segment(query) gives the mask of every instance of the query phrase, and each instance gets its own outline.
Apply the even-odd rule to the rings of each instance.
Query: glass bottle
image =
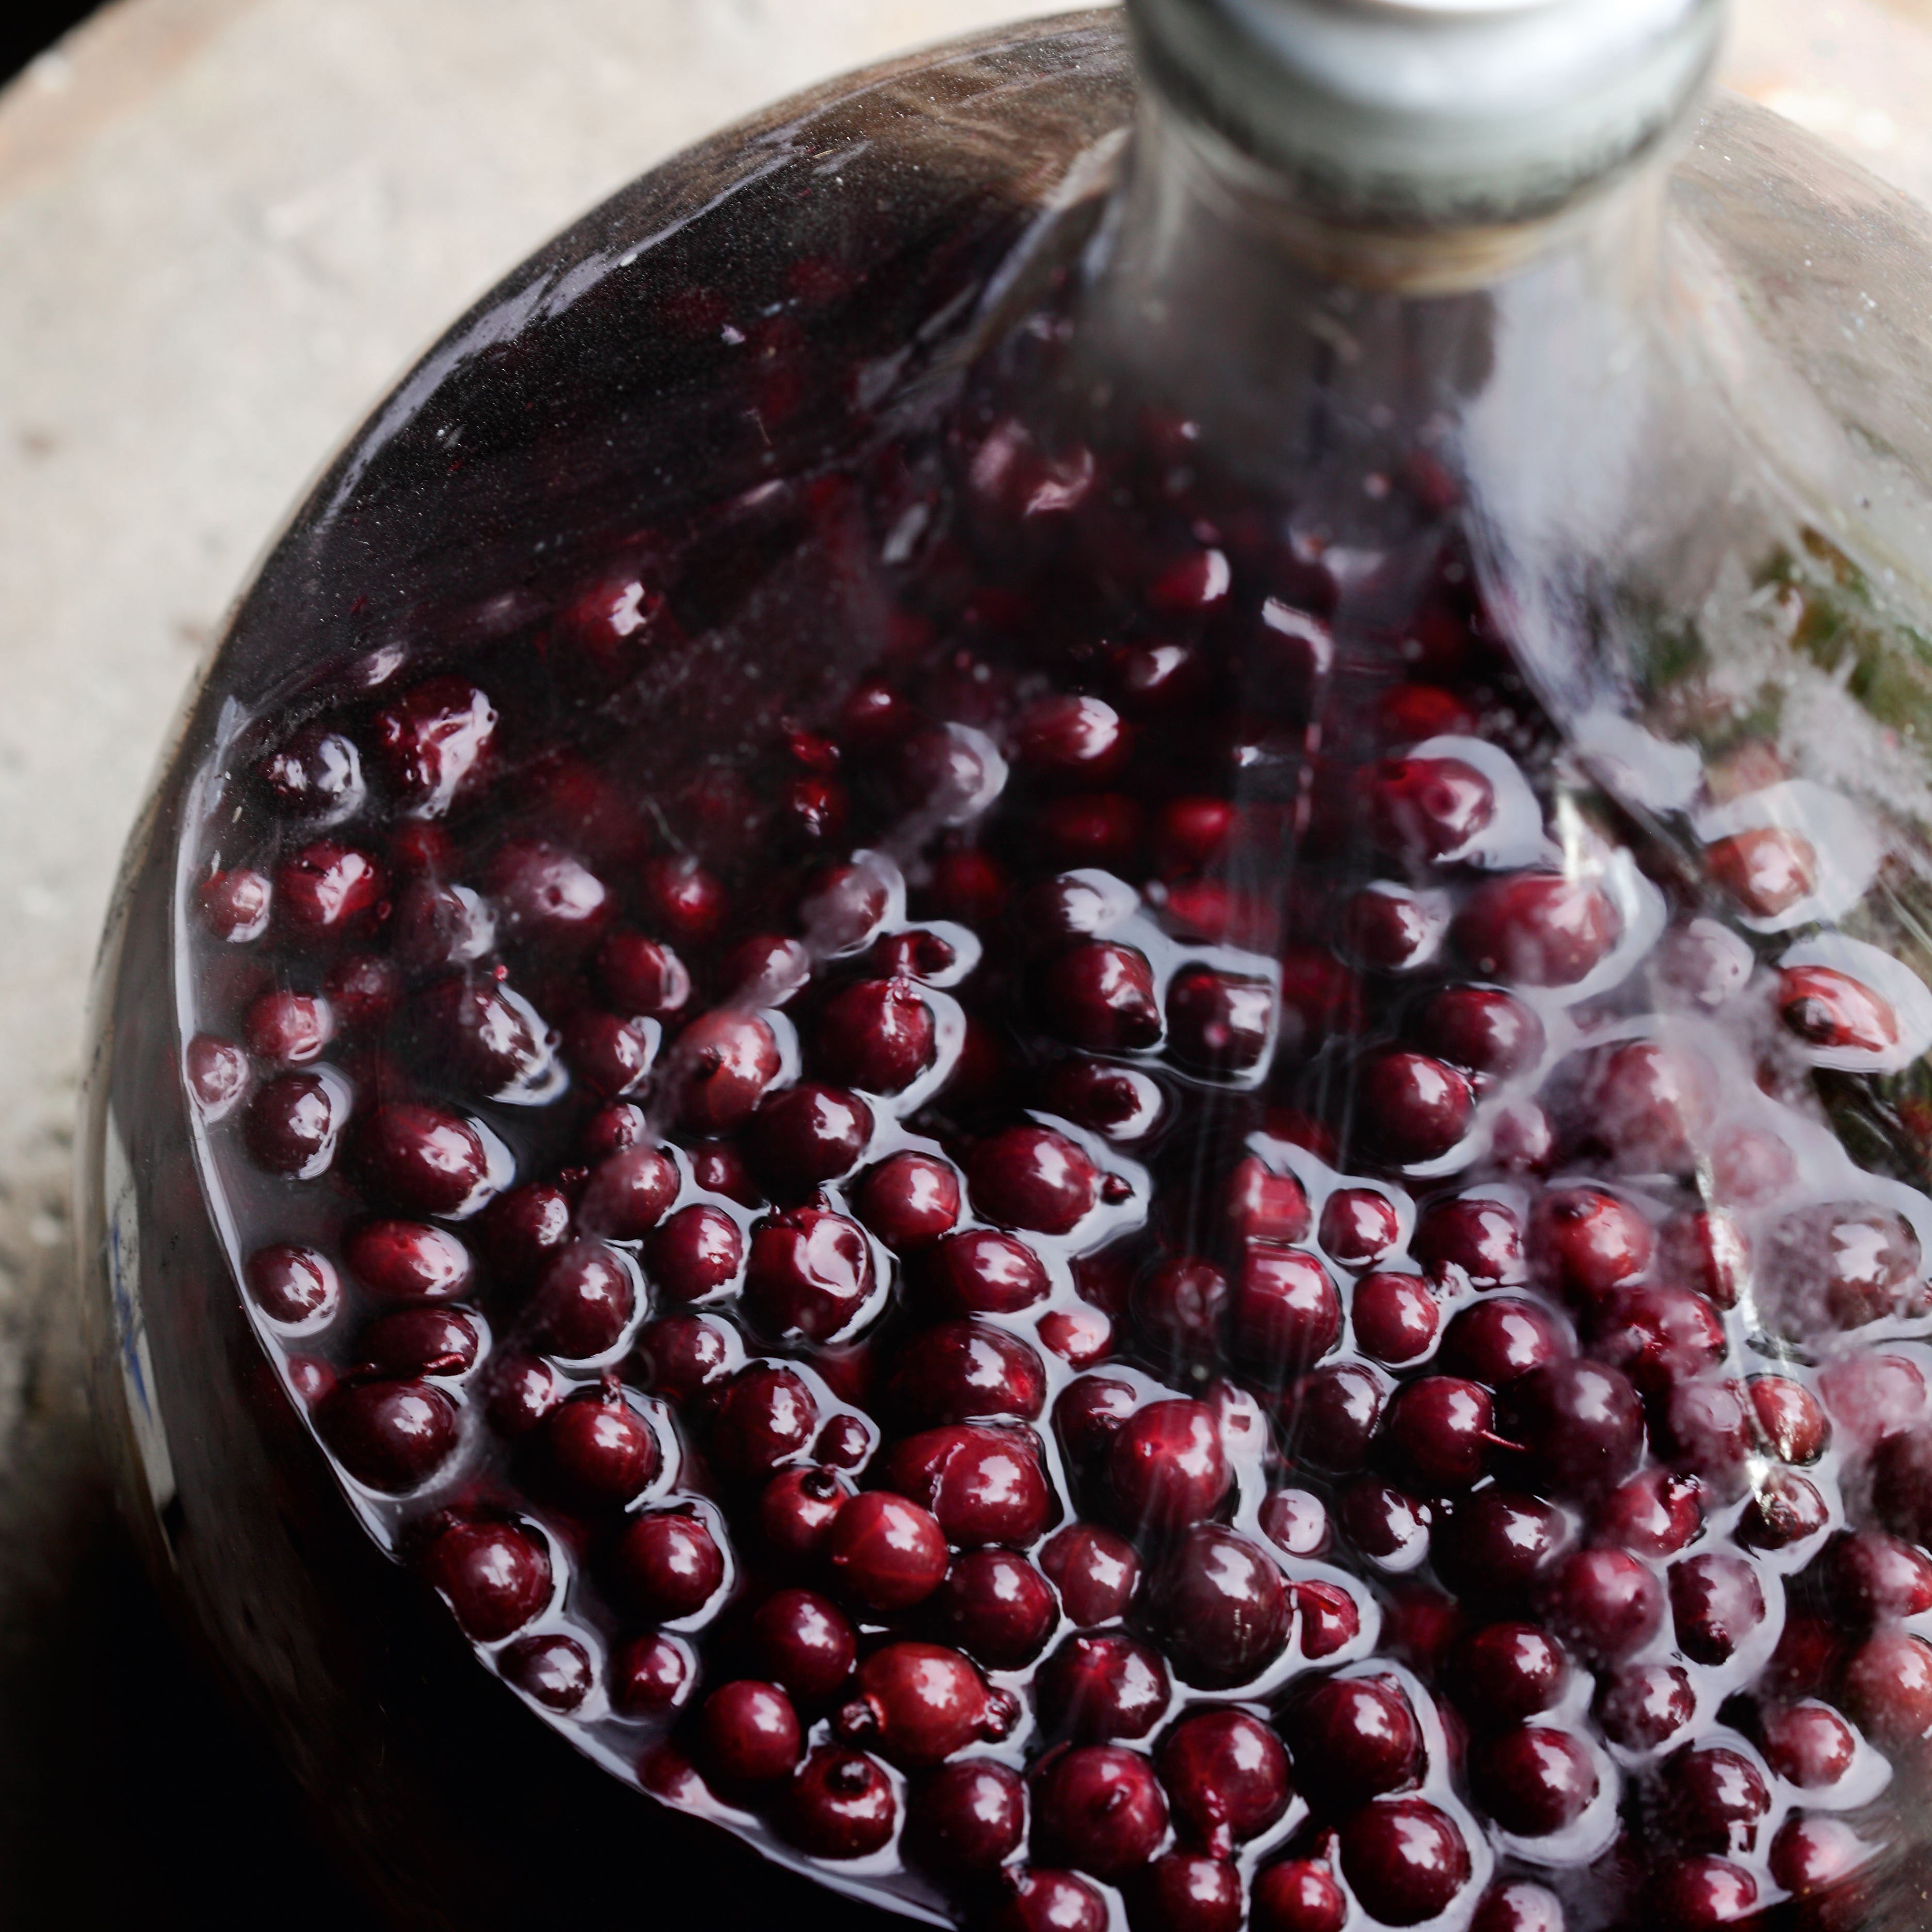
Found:
[[[322,479],[237,608],[135,841],[104,948],[81,1183],[100,1401],[160,1574],[284,1750],[382,1909],[400,1924],[512,1925],[629,1879],[660,1912],[992,1919],[1011,1931],[1466,1926],[1916,1925],[1932,1709],[1932,1450],[1924,752],[1926,230],[1918,215],[1757,112],[1720,103],[1690,132],[1722,20],[1714,0],[1136,0],[1126,37],[1102,14],[964,43],[790,102],[644,178],[518,272],[412,372]]]

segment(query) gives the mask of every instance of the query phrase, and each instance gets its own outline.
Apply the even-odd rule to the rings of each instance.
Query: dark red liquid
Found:
[[[1124,402],[1084,416],[1058,391],[1064,332],[1051,302],[952,380],[877,369],[832,263],[801,261],[776,314],[718,280],[676,287],[652,326],[748,345],[726,374],[746,421],[777,434],[884,384],[821,461],[748,484],[726,452],[638,528],[580,492],[560,572],[532,528],[524,567],[370,638],[350,668],[242,722],[194,799],[200,839],[182,878],[184,1048],[203,1175],[259,1332],[363,1525],[474,1642],[476,1697],[523,1700],[609,1777],[886,1901],[1030,1928],[1102,1923],[1114,1887],[1136,1924],[1184,1932],[1388,1924],[1712,1925],[1760,1909],[1853,1924],[1915,1830],[1932,1712],[1923,1196],[1839,1142],[1848,1097],[1924,1048],[1918,998],[1829,933],[1792,956],[1843,856],[1791,823],[1717,826],[1703,846],[1598,790],[1525,686],[1477,589],[1453,488],[1427,457],[1368,469],[1346,542],[1216,468],[1190,425]]]

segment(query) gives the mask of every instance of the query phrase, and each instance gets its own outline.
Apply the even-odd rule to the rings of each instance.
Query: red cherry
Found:
[[[1492,1886],[1480,1901],[1470,1923],[1470,1932],[1565,1932],[1563,1907],[1554,1895],[1542,1887],[1520,1880]]]
[[[1242,1921],[1244,1900],[1242,1877],[1232,1864],[1216,1858],[1172,1850],[1155,1858],[1134,1886],[1130,1904],[1130,1920],[1138,1932],[1238,1932]]]
[[[244,1035],[249,1052],[260,1060],[283,1066],[304,1064],[319,1058],[335,1035],[334,1014],[326,999],[278,989],[263,994],[250,1005],[244,1022]]]
[[[958,1548],[1003,1544],[1022,1547],[1036,1541],[1045,1528],[1052,1504],[1052,1496],[1033,1445],[1018,1432],[956,1425],[925,1432],[902,1440],[887,1454],[880,1474],[885,1484],[930,1508],[949,1543]]]
[[[1434,1280],[1448,1286],[1469,1286],[1481,1291],[1521,1284],[1526,1278],[1521,1222],[1515,1212],[1504,1202],[1479,1196],[1456,1197],[1433,1203],[1418,1220],[1411,1252]]]
[[[305,846],[280,866],[276,875],[273,899],[281,923],[295,934],[304,939],[327,940],[344,938],[375,922],[383,905],[386,881],[380,866],[370,855],[327,840]]]
[[[1334,1677],[1316,1685],[1294,1705],[1285,1723],[1296,1762],[1322,1768],[1318,1790],[1310,1785],[1306,1795],[1329,1811],[1345,1812],[1379,1793],[1396,1790],[1412,1782],[1423,1761],[1422,1734],[1407,1698],[1392,1678]]]
[[[734,1334],[720,1324],[700,1316],[676,1313],[649,1324],[638,1334],[636,1356],[647,1386],[680,1403],[724,1382],[737,1359]]]
[[[573,1233],[573,1210],[569,1197],[556,1188],[531,1183],[509,1190],[494,1200],[479,1220],[497,1276],[520,1287],[540,1279],[551,1262],[570,1243]]]
[[[826,1536],[826,1559],[841,1590],[866,1609],[881,1612],[902,1610],[925,1599],[937,1588],[946,1574],[948,1559],[945,1535],[930,1513],[903,1497],[876,1492],[852,1497],[842,1505]]]
[[[1449,1324],[1438,1360],[1442,1368],[1501,1390],[1526,1374],[1568,1355],[1570,1346],[1559,1319],[1539,1304],[1514,1297],[1498,1297],[1462,1310]]]
[[[1342,1318],[1341,1300],[1335,1284],[1318,1260],[1305,1252],[1252,1241],[1246,1245],[1231,1302],[1231,1336],[1235,1354],[1258,1372],[1276,1379],[1327,1354],[1340,1341]]]
[[[690,999],[692,982],[688,970],[674,951],[659,940],[621,931],[610,934],[600,945],[593,968],[604,994],[615,1011],[637,1016],[666,1018],[680,1012]]]
[[[910,1426],[929,1427],[946,1423],[1006,1420],[1030,1420],[1039,1414],[1046,1399],[1046,1371],[1037,1353],[1022,1338],[980,1320],[940,1322],[902,1345],[886,1388],[890,1404]]]
[[[1240,1077],[1259,1067],[1268,1051],[1274,1030],[1276,1000],[1273,988],[1266,982],[1204,967],[1186,968],[1174,975],[1167,992],[1166,1014],[1171,1049],[1178,1060],[1201,1072]]]
[[[481,786],[490,771],[496,727],[496,712],[485,694],[458,675],[434,678],[412,688],[376,715],[373,728],[377,755],[412,815],[436,818],[446,814],[459,796]]]
[[[1434,1345],[1442,1320],[1441,1305],[1425,1279],[1418,1276],[1378,1272],[1365,1276],[1356,1284],[1351,1304],[1351,1322],[1357,1345],[1372,1359],[1390,1364],[1402,1364],[1421,1359]]]
[[[1372,1917],[1390,1926],[1408,1926],[1438,1917],[1448,1909],[1470,1880],[1471,1862],[1467,1843],[1456,1822],[1438,1808],[1420,1798],[1383,1798],[1364,1806],[1343,1822],[1339,1836],[1342,1871],[1357,1899]]]
[[[1666,1225],[1659,1247],[1659,1259],[1667,1276],[1678,1278],[1723,1310],[1734,1306],[1750,1274],[1750,1256],[1743,1236],[1732,1217],[1720,1211],[1700,1211],[1676,1217]]]
[[[1766,1376],[1751,1378],[1747,1385],[1757,1425],[1772,1454],[1786,1463],[1808,1464],[1821,1456],[1830,1437],[1830,1426],[1815,1396],[1802,1384],[1789,1377]]]
[[[1401,1237],[1400,1220],[1394,1203],[1377,1190],[1346,1187],[1335,1191],[1324,1204],[1318,1237],[1321,1245],[1330,1258],[1347,1268],[1372,1268],[1387,1258],[1399,1244]]]
[[[1276,1561],[1247,1538],[1216,1526],[1202,1525],[1190,1529],[1156,1574],[1151,1594],[1153,1618],[1162,1630],[1167,1654],[1186,1682],[1211,1689],[1250,1682],[1267,1669],[1286,1647],[1290,1630],[1289,1604]]]
[[[727,1790],[742,1791],[772,1783],[790,1773],[800,1759],[802,1732],[790,1700],[780,1686],[755,1680],[742,1679],[724,1684],[710,1694],[699,1714],[694,1743],[696,1756],[711,1780]]]
[[[1679,1840],[1697,1850],[1747,1851],[1754,1848],[1757,1828],[1772,1802],[1767,1783],[1756,1764],[1742,1752],[1721,1745],[1695,1745],[1675,1754],[1666,1767],[1668,1796],[1672,1804],[1672,1818]]]
[[[1108,1530],[1082,1522],[1061,1529],[1046,1543],[1040,1554],[1040,1565],[1057,1587],[1065,1613],[1078,1628],[1090,1628],[1112,1622],[1125,1615],[1133,1599],[1139,1576],[1139,1559],[1132,1544]]]
[[[830,1599],[804,1589],[782,1589],[767,1597],[752,1616],[748,1630],[749,1648],[764,1674],[783,1687],[795,1700],[809,1705],[824,1702],[838,1693],[851,1673],[856,1656],[856,1636],[849,1620]]]
[[[1844,1699],[1847,1711],[1873,1742],[1888,1756],[1916,1766],[1924,1763],[1932,1737],[1932,1646],[1901,1630],[1882,1630],[1865,1640],[1846,1662],[1844,1674]]]
[[[1350,1914],[1350,1902],[1328,1864],[1322,1859],[1290,1859],[1265,1867],[1256,1875],[1253,1884],[1251,1922],[1256,1932],[1343,1932]]]
[[[758,1016],[722,1010],[702,1016],[687,1026],[677,1042],[678,1064],[682,1068],[682,1114],[686,1124],[702,1132],[724,1132],[739,1126],[752,1114],[764,1093],[779,1072],[781,1062],[776,1039],[769,1023]]]
[[[664,856],[646,860],[638,874],[640,897],[649,918],[676,940],[688,945],[701,945],[715,937],[722,925],[728,908],[727,895],[721,883],[698,862],[692,857]]]
[[[244,1279],[251,1298],[268,1319],[288,1326],[322,1325],[340,1308],[341,1294],[337,1271],[326,1258],[313,1249],[286,1243],[260,1249],[250,1256],[244,1269]]]
[[[856,981],[834,996],[820,1014],[816,1042],[820,1063],[832,1079],[872,1093],[897,1094],[915,1082],[932,1062],[935,1051],[936,1030],[932,1009],[912,980],[896,978]]]
[[[1292,1585],[1288,1592],[1297,1616],[1300,1644],[1303,1656],[1312,1661],[1334,1654],[1355,1640],[1360,1630],[1360,1612],[1355,1598],[1340,1585],[1305,1581]]]
[[[1124,1879],[1148,1862],[1165,1837],[1168,1817],[1167,1804],[1148,1759],[1115,1745],[1093,1744],[1068,1748],[1044,1759],[1035,1772],[1034,1840],[1036,1855],[1058,1859],[1108,1882]]]
[[[688,1646],[680,1639],[658,1632],[632,1640],[620,1648],[613,1660],[611,1678],[612,1702],[627,1714],[648,1716],[674,1708],[686,1700],[695,1682],[695,1667]]]
[[[1638,1388],[1652,1398],[1668,1396],[1674,1384],[1694,1378],[1720,1364],[1729,1348],[1722,1322],[1712,1304],[1692,1291],[1655,1285],[1640,1285],[1618,1288],[1600,1300],[1591,1310],[1590,1331],[1594,1354],[1624,1372]]]
[[[1372,1054],[1359,1067],[1356,1077],[1357,1092],[1366,1122],[1367,1144],[1375,1159],[1398,1167],[1427,1162],[1446,1154],[1465,1138],[1473,1117],[1474,1095],[1464,1075],[1430,1056],[1400,1049]]]
[[[935,1626],[983,1666],[996,1670],[1019,1670],[1037,1658],[1058,1623],[1059,1613],[1052,1590],[1041,1574],[1027,1559],[1009,1550],[983,1548],[965,1551],[955,1558],[938,1592],[931,1600]]]
[[[268,928],[274,890],[268,879],[259,872],[239,868],[214,872],[199,888],[197,897],[204,924],[217,938],[227,944],[245,944],[259,938]]]
[[[1225,1221],[1230,1238],[1237,1242],[1292,1244],[1305,1238],[1312,1223],[1307,1198],[1300,1181],[1292,1174],[1272,1173],[1258,1157],[1250,1156],[1234,1168],[1225,1195]]]
[[[620,1400],[600,1396],[566,1401],[550,1414],[544,1426],[545,1445],[553,1466],[566,1489],[590,1503],[617,1504],[628,1502],[653,1479],[660,1463],[657,1440],[645,1419]]]
[[[1451,1691],[1473,1722],[1486,1724],[1520,1723],[1552,1708],[1561,1699],[1570,1677],[1570,1664],[1563,1647],[1554,1637],[1534,1624],[1505,1622],[1484,1626],[1467,1636],[1456,1648]]]
[[[1839,1714],[1821,1702],[1765,1706],[1760,1712],[1760,1736],[1767,1763],[1775,1774],[1804,1790],[1827,1789],[1842,1780],[1855,1762],[1858,1747],[1856,1736]]]
[[[1554,1190],[1540,1204],[1532,1227],[1532,1246],[1540,1270],[1570,1298],[1587,1303],[1640,1276],[1649,1265],[1655,1241],[1648,1222],[1628,1203],[1599,1190],[1580,1187]]]
[[[641,1615],[658,1622],[691,1618],[708,1606],[724,1585],[727,1573],[726,1558],[707,1522],[695,1514],[674,1510],[633,1517],[618,1541],[614,1558],[614,1577],[620,1595]]]
[[[1472,1486],[1485,1473],[1495,1436],[1493,1406],[1489,1393],[1479,1384],[1456,1377],[1431,1375],[1411,1382],[1399,1390],[1390,1406],[1387,1432],[1391,1450],[1419,1490],[1430,1495],[1450,1494]]]
[[[201,1034],[191,1040],[182,1055],[183,1072],[201,1118],[212,1123],[225,1118],[244,1096],[250,1083],[250,1070],[247,1054],[235,1043]]]
[[[1574,1825],[1596,1797],[1600,1782],[1594,1761],[1580,1738],[1552,1725],[1518,1725],[1486,1742],[1474,1756],[1473,1782],[1479,1800],[1500,1828],[1520,1838],[1547,1837]]]
[[[1017,1771],[985,1759],[972,1759],[942,1767],[922,1784],[910,1802],[904,1840],[908,1856],[927,1870],[956,1879],[994,1872],[1022,1845],[1025,1832],[1025,1785]],[[1062,1915],[1049,1919],[1056,1932],[1073,1932]]]
[[[828,1531],[844,1501],[854,1492],[852,1484],[835,1469],[820,1467],[782,1468],[771,1478],[760,1493],[758,1511],[758,1525],[764,1546],[780,1561],[801,1568],[814,1562],[822,1553]]]
[[[1688,1544],[1702,1528],[1704,1520],[1701,1487],[1696,1480],[1659,1467],[1643,1471],[1611,1492],[1596,1512],[1593,1524],[1599,1538],[1646,1558],[1659,1560],[1673,1555]]]
[[[656,1148],[638,1144],[611,1154],[594,1172],[585,1188],[580,1210],[585,1232],[620,1240],[640,1240],[656,1227],[679,1192],[678,1175],[670,1160]]]
[[[511,1522],[489,1521],[458,1522],[445,1529],[430,1546],[424,1559],[424,1574],[448,1599],[464,1631],[477,1642],[495,1642],[519,1629],[542,1610],[552,1593],[552,1569],[548,1552],[541,1538]]]
[[[1016,1238],[992,1229],[974,1229],[945,1236],[931,1251],[925,1262],[925,1276],[934,1304],[950,1314],[1016,1314],[1047,1298],[1052,1287],[1042,1264],[1034,1250]]]
[[[330,1168],[349,1113],[349,1097],[338,1076],[322,1071],[286,1075],[260,1088],[249,1103],[243,1120],[244,1138],[256,1164],[271,1173],[303,1180],[315,1179]]]
[[[1108,1908],[1100,1894],[1083,1880],[1071,1874],[1022,1865],[1010,1868],[1004,1899],[988,1922],[992,1932],[1107,1932],[1110,1921]]]
[[[1684,1858],[1666,1863],[1655,1873],[1650,1894],[1650,1907],[1669,1932],[1708,1932],[1708,1929],[1742,1922],[1755,1916],[1760,1898],[1757,1882],[1744,1868],[1719,1856]]]
[[[1092,1162],[1077,1144],[1048,1128],[1024,1126],[1009,1129],[975,1147],[968,1160],[967,1171],[975,1205],[991,1220],[1005,1226],[1058,1234],[1069,1233],[1091,1210],[1099,1196],[1099,1175]]]
[[[1490,824],[1495,813],[1495,794],[1490,781],[1468,764],[1451,757],[1388,760],[1370,768],[1363,774],[1360,788],[1370,832],[1380,848],[1396,856],[1425,861],[1440,859],[1465,847]]]
[[[963,1203],[959,1174],[950,1163],[935,1156],[908,1151],[893,1154],[872,1169],[861,1183],[856,1194],[856,1212],[867,1227],[895,1252],[904,1253],[925,1246],[949,1232],[958,1224]]]
[[[768,1178],[792,1188],[808,1188],[848,1174],[864,1154],[873,1131],[873,1111],[855,1094],[842,1089],[808,1082],[769,1096],[761,1102],[751,1125],[752,1142],[757,1166]]]
[[[1745,1510],[1732,1532],[1737,1540],[1748,1547],[1771,1550],[1786,1548],[1816,1534],[1828,1526],[1832,1513],[1815,1484],[1790,1471],[1773,1470],[1755,1484]]]
[[[1422,1009],[1416,1021],[1415,1036],[1421,1045],[1439,1058],[1473,1074],[1504,1081],[1530,1071],[1542,1058],[1546,1038],[1542,1023],[1532,1008],[1501,988],[1472,986],[1450,987],[1434,995]]]
[[[1459,1500],[1433,1538],[1432,1552],[1438,1568],[1459,1593],[1476,1597],[1520,1595],[1546,1582],[1567,1554],[1574,1537],[1570,1521],[1555,1503],[1492,1485]]]
[[[1051,1310],[1042,1317],[1036,1332],[1042,1346],[1076,1369],[1087,1369],[1106,1359],[1112,1352],[1112,1324],[1108,1316],[1100,1309],[1082,1306]]]
[[[1864,1840],[1844,1820],[1828,1816],[1796,1814],[1788,1819],[1774,1838],[1768,1858],[1774,1880],[1802,1900],[1837,1887],[1877,1856],[1879,1847]]]
[[[1294,1384],[1280,1408],[1291,1454],[1312,1467],[1330,1474],[1346,1474],[1365,1466],[1384,1416],[1390,1391],[1386,1379],[1364,1364],[1344,1361],[1318,1370]]]
[[[457,1445],[458,1424],[456,1406],[444,1391],[413,1380],[380,1380],[338,1387],[317,1406],[317,1420],[324,1438],[350,1475],[371,1489],[393,1495],[422,1486],[447,1462]]]
[[[638,1293],[637,1270],[628,1254],[606,1244],[586,1240],[572,1244],[548,1268],[532,1306],[534,1332],[547,1352],[574,1361],[603,1355],[616,1346],[634,1312]]]
[[[819,1424],[817,1403],[808,1386],[794,1370],[780,1365],[754,1362],[733,1377],[718,1400],[709,1442],[712,1458],[728,1475],[744,1479],[761,1477],[807,1448]]]
[[[1213,1857],[1231,1858],[1236,1846],[1262,1834],[1285,1814],[1293,1794],[1287,1755],[1275,1732],[1245,1712],[1219,1710],[1198,1713],[1184,1720],[1166,1735],[1156,1755],[1179,1828]]]
[[[1130,1052],[1153,1047],[1161,1039],[1162,1022],[1151,967],[1144,955],[1130,946],[1102,941],[1091,941],[1060,954],[1046,970],[1041,982],[1042,1005],[1050,1024],[1072,1045],[1097,1052]]]
[[[826,1342],[845,1335],[866,1312],[874,1290],[872,1250],[862,1228],[847,1216],[812,1207],[774,1215],[760,1223],[754,1234],[746,1276],[743,1304],[760,1327],[776,1340]]]
[[[883,1767],[864,1754],[828,1744],[813,1751],[784,1789],[774,1815],[779,1832],[790,1843],[814,1857],[837,1860],[860,1858],[878,1852],[889,1843],[897,1822],[898,1800],[892,1784]]]
[[[1558,873],[1528,872],[1486,879],[1466,899],[1451,928],[1454,942],[1478,973],[1537,986],[1570,986],[1586,979],[1622,937],[1623,920],[1616,905],[1598,886]]]
[[[548,1708],[566,1714],[581,1707],[595,1686],[595,1675],[588,1651],[574,1639],[559,1634],[532,1636],[511,1646],[503,1655],[502,1665],[505,1678]]]
[[[488,1414],[492,1426],[502,1436],[514,1439],[530,1434],[565,1400],[566,1389],[554,1370],[540,1360],[520,1354],[500,1355],[493,1364]]]
[[[840,1708],[833,1721],[835,1732],[848,1742],[866,1744],[902,1768],[918,1768],[937,1765],[976,1742],[1004,1736],[1016,1720],[1019,1706],[1009,1694],[991,1690],[970,1660],[957,1651],[929,1643],[897,1641],[872,1653],[859,1668],[856,1696]]]
[[[652,1235],[647,1252],[652,1277],[666,1294],[680,1302],[700,1300],[735,1282],[744,1264],[745,1241],[738,1222],[722,1209],[705,1203],[694,1203],[672,1214]]]
[[[1834,1604],[1841,1613],[1861,1627],[1899,1621],[1932,1610],[1932,1558],[1913,1545],[1877,1531],[1868,1530],[1839,1538],[1827,1553],[1828,1573]]]
[[[1128,1418],[1114,1433],[1107,1468],[1112,1493],[1120,1520],[1129,1528],[1172,1528],[1204,1520],[1217,1507],[1232,1482],[1215,1412],[1202,1402],[1177,1400],[1153,1402]]]
[[[1310,1490],[1288,1487],[1273,1492],[1262,1505],[1258,1520],[1263,1532],[1278,1546],[1293,1556],[1310,1558],[1324,1556],[1333,1544],[1332,1528],[1326,1507]]]
[[[1606,1736],[1611,1742],[1632,1751],[1654,1750],[1676,1736],[1692,1721],[1697,1702],[1688,1672],[1680,1665],[1655,1662],[1628,1664],[1602,1676],[1595,1712]]]
[[[1881,1054],[1896,1048],[1900,1036],[1898,1012],[1890,1003],[1850,975],[1821,965],[1787,968],[1780,972],[1777,1000],[1779,1012],[1790,1030],[1808,1046]]]
[[[1060,1061],[1046,1076],[1042,1098],[1047,1109],[1112,1141],[1126,1143],[1145,1139],[1166,1117],[1168,1105],[1162,1086],[1148,1074],[1135,1069],[1093,1060],[1076,1059]]]
[[[1647,1644],[1662,1624],[1664,1592],[1653,1572],[1624,1551],[1586,1549],[1571,1552],[1556,1567],[1546,1592],[1547,1621],[1566,1642],[1592,1660],[1615,1662]]]
[[[388,1301],[447,1300],[462,1296],[471,1286],[473,1273],[470,1256],[462,1242],[447,1231],[424,1223],[380,1218],[358,1224],[345,1243],[345,1257],[352,1274],[368,1291]]]
[[[482,1138],[472,1123],[451,1112],[418,1102],[394,1102],[380,1108],[362,1124],[356,1149],[359,1167],[370,1186],[384,1199],[410,1212],[446,1216],[460,1213],[487,1186],[490,1166]]]
[[[398,1310],[376,1318],[362,1332],[358,1340],[358,1361],[353,1371],[356,1376],[401,1378],[424,1376],[454,1377],[466,1373],[476,1364],[482,1342],[476,1324],[467,1316],[446,1309],[428,1307]]]
[[[1766,919],[1778,916],[1816,890],[1819,856],[1810,841],[1800,834],[1780,827],[1764,826],[1714,841],[1704,851],[1705,864],[1712,878],[1750,914]]]

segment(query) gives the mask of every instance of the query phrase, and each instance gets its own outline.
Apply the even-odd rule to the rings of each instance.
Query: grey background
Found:
[[[779,94],[886,53],[1053,5],[992,0],[120,0],[0,94],[0,1927],[94,1928],[146,1909],[192,1910],[210,1931],[272,1917],[284,1929],[359,1922],[307,1846],[290,1792],[231,1722],[135,1573],[88,1436],[72,1306],[67,1181],[86,973],[120,844],[189,678],[232,594],[297,490],[411,356],[499,274],[580,210],[674,149]],[[1931,200],[1932,0],[1742,0],[1729,77]]]

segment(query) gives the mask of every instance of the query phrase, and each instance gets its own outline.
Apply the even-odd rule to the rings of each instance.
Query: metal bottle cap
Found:
[[[1402,229],[1516,221],[1552,212],[1642,155],[1676,127],[1700,95],[1720,39],[1728,0],[1127,0],[1144,65],[1161,92],[1252,159],[1286,176],[1298,194],[1334,218]]]

